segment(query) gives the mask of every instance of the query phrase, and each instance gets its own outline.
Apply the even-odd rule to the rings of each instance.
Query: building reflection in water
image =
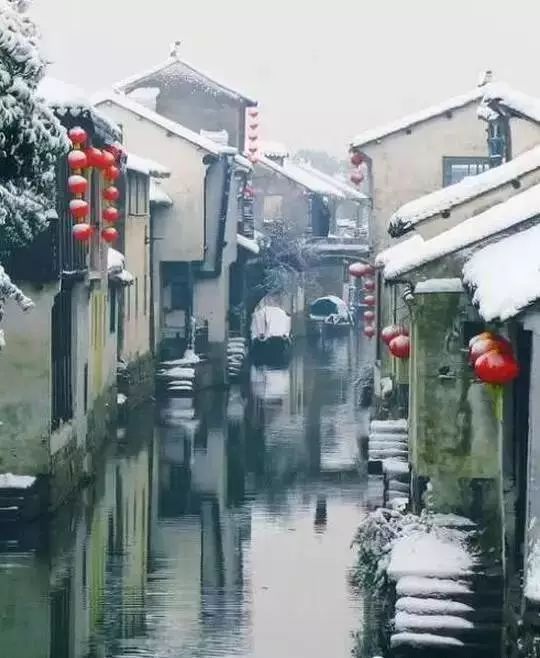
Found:
[[[196,401],[175,399],[159,410],[157,424],[152,411],[146,410],[131,419],[124,436],[106,455],[97,481],[83,492],[76,504],[65,507],[49,525],[37,532],[28,551],[8,541],[0,558],[0,646],[9,648],[9,658],[88,658],[126,656],[209,658],[228,656],[263,658],[277,654],[312,658],[349,655],[352,644],[350,633],[361,625],[361,611],[346,584],[346,572],[353,559],[348,544],[364,511],[363,499],[365,484],[358,474],[358,437],[363,430],[352,385],[359,367],[353,337],[308,347],[299,345],[288,370],[253,369],[250,387],[202,393]]]

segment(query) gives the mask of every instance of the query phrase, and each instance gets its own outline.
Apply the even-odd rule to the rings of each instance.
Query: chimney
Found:
[[[179,59],[180,57],[180,50],[182,43],[179,39],[170,46],[170,50],[169,54],[170,58],[175,59]]]
[[[491,69],[487,69],[481,73],[479,77],[477,87],[481,87],[485,86],[490,83],[493,82],[494,76],[493,77],[493,72]]]

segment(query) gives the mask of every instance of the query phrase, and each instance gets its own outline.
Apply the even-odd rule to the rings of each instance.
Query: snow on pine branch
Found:
[[[55,166],[58,158],[67,152],[69,145],[66,132],[52,112],[36,95],[37,86],[45,71],[45,62],[39,51],[40,40],[37,27],[29,17],[24,14],[26,3],[13,0],[0,0],[0,257],[8,257],[15,248],[28,244],[47,225],[46,212],[55,206]]]

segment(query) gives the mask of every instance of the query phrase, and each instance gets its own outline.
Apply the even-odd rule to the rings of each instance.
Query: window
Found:
[[[128,171],[128,213],[135,216],[148,214],[149,194],[149,178],[143,174],[131,171]]]
[[[479,174],[490,169],[490,157],[447,157],[446,155],[443,159],[443,187],[457,183],[466,177]]]

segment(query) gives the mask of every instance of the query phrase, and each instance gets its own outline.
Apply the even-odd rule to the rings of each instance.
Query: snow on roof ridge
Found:
[[[136,83],[154,75],[176,64],[179,64],[184,66],[197,76],[205,79],[212,85],[218,88],[230,96],[242,99],[253,105],[257,105],[257,101],[230,86],[220,82],[212,76],[195,67],[179,56],[169,56],[167,59],[144,70],[130,75],[114,84],[113,89],[117,91],[122,91]]]
[[[487,321],[499,320],[504,321],[514,317],[540,298],[540,269],[538,261],[538,254],[540,250],[540,224],[507,237],[476,252],[465,264],[463,268],[464,283],[473,290],[473,303],[477,306],[479,314]],[[500,263],[505,263],[504,267],[500,267]]]
[[[454,207],[503,185],[533,170],[540,168],[540,146],[536,146],[513,159],[505,163],[474,176],[470,176],[455,184],[442,188],[404,204],[391,216],[388,231],[393,237],[398,237],[414,227],[418,223],[443,211]]]
[[[521,115],[534,121],[540,123],[540,98],[536,97],[514,89],[504,82],[495,82],[486,85],[483,99],[482,106],[489,106],[490,102],[494,101],[505,107],[506,107]]]
[[[263,156],[259,156],[258,160],[261,165],[270,169],[309,190],[313,192],[343,199],[345,198],[345,194],[336,186],[328,183],[295,163],[288,161],[281,165]]]
[[[488,85],[481,87],[477,87],[465,93],[447,99],[439,103],[427,107],[414,113],[408,114],[388,123],[366,130],[352,139],[351,146],[357,148],[373,142],[417,124],[418,124],[449,111],[462,107],[483,97],[485,90]]]
[[[337,187],[349,197],[359,200],[363,200],[368,199],[366,195],[347,183],[314,167],[309,162],[302,162],[297,164],[310,173],[312,173],[326,182]]]
[[[421,266],[510,229],[540,214],[540,183],[512,197],[506,201],[498,204],[485,211],[426,241],[419,239],[414,242],[414,253],[401,251],[397,251],[389,258],[387,253],[384,265],[384,275],[386,279],[394,279]]]
[[[93,104],[98,106],[104,103],[115,103],[139,116],[144,118],[170,132],[215,155],[226,154],[224,153],[233,154],[238,151],[233,147],[227,146],[222,146],[215,142],[206,138],[186,127],[153,111],[122,93],[109,90],[98,92],[92,96],[92,100]]]

